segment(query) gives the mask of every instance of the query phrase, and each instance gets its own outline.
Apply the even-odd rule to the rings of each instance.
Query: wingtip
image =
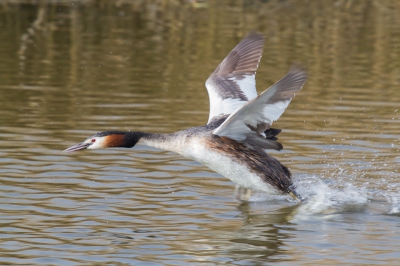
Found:
[[[293,63],[289,69],[288,73],[298,72],[299,73],[303,73],[307,78],[307,68],[300,64],[295,62],[296,63]]]
[[[283,149],[283,145],[279,142],[277,142],[278,148],[279,148],[278,151],[281,151]]]
[[[265,36],[261,33],[255,30],[251,30],[244,38],[256,38],[265,39]]]

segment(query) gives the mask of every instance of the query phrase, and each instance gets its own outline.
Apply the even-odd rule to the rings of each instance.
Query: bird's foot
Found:
[[[238,185],[236,185],[234,193],[235,197],[238,201],[248,201],[250,198],[252,193],[251,189],[242,187]]]

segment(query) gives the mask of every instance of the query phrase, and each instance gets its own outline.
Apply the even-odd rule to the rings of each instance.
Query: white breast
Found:
[[[232,156],[221,151],[211,150],[207,147],[206,143],[200,138],[194,138],[186,143],[186,149],[180,153],[184,156],[199,162],[232,181],[242,187],[251,189],[255,191],[261,191],[270,194],[280,194],[277,190],[267,183],[263,181],[261,177],[250,171],[246,165],[234,160]]]

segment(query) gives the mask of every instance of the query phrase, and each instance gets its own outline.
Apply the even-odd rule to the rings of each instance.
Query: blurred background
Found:
[[[314,0],[84,0],[80,1],[54,0],[1,0],[0,5],[0,163],[0,264],[53,265],[110,264],[115,265],[262,265],[270,263],[277,265],[320,263],[334,265],[400,262],[399,229],[398,224],[400,201],[399,163],[400,1]],[[293,62],[302,65],[308,70],[309,80],[274,127],[284,129],[279,137],[285,150],[271,153],[292,170],[299,192],[309,200],[300,206],[281,198],[255,194],[250,203],[237,203],[233,197],[234,184],[197,163],[176,154],[140,146],[132,150],[114,149],[65,154],[60,151],[102,130],[126,130],[165,133],[205,124],[208,118],[208,95],[203,83],[233,47],[252,29],[266,35],[264,51],[257,73],[257,88],[260,93],[286,74]]]
[[[157,100],[157,108],[153,114],[163,116],[161,124],[171,122],[170,114],[177,120],[189,120],[181,113],[196,112],[199,118],[188,126],[204,123],[207,117],[208,97],[203,85],[208,76],[231,49],[251,30],[259,31],[267,36],[264,53],[257,78],[259,90],[263,90],[282,76],[294,61],[308,68],[310,78],[300,100],[303,108],[325,97],[330,99],[347,98],[340,89],[344,85],[349,93],[362,92],[358,96],[374,94],[374,100],[381,103],[387,102],[391,91],[396,90],[400,80],[399,70],[400,64],[400,26],[399,19],[400,5],[395,1],[256,1],[189,1],[185,0],[113,1],[100,0],[96,1],[3,1],[0,5],[0,56],[0,74],[3,103],[3,108],[11,110],[4,118],[10,123],[21,122],[30,127],[43,127],[33,116],[51,123],[52,130],[77,129],[84,130],[82,116],[86,116],[99,126],[90,130],[125,126],[130,129],[138,124],[133,122],[142,107],[128,108],[119,104],[134,104],[132,97],[146,97],[137,101],[147,104]],[[116,114],[121,110],[132,112],[129,121],[111,122],[104,119],[103,115]],[[103,105],[118,104],[108,109]],[[93,104],[92,108],[84,108],[88,103]],[[180,103],[175,106],[171,101]]]

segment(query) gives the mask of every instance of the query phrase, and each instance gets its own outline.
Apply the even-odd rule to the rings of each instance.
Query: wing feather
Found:
[[[265,139],[264,131],[270,128],[273,122],[277,120],[283,113],[296,93],[300,91],[307,79],[307,75],[305,71],[298,66],[293,66],[283,78],[261,94],[256,98],[247,103],[233,113],[217,128],[212,133],[219,136],[224,136],[247,144],[252,147],[252,145],[268,149],[274,149],[278,150],[282,149],[282,145],[278,142],[271,140]]]
[[[232,113],[246,102],[257,97],[255,76],[258,65],[262,55],[264,41],[264,37],[260,34],[255,32],[251,32],[236,46],[218,66],[206,81],[206,86],[209,94],[210,102],[210,111],[208,123],[212,121],[214,117],[222,115],[228,115]]]

